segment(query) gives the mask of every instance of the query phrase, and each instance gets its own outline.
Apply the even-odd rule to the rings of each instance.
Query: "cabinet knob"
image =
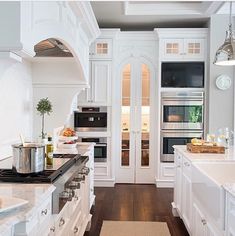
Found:
[[[65,221],[63,217],[61,219],[60,218],[59,227],[63,226],[65,223]]]
[[[180,163],[178,166],[177,164],[177,168],[180,168],[181,167]]]
[[[55,226],[54,226],[50,228],[50,231],[55,232]]]
[[[48,212],[46,208],[45,210],[43,210],[41,211],[41,215],[47,215],[47,211]]]
[[[78,227],[76,225],[74,228],[74,233],[75,235],[78,231]]]
[[[202,224],[204,225],[208,224],[207,223],[205,219],[201,219]]]

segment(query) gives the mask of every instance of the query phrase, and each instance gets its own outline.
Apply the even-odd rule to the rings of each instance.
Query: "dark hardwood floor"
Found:
[[[103,220],[111,220],[136,221],[156,221],[167,222],[170,232],[172,236],[184,236],[188,235],[187,231],[182,221],[179,217],[173,217],[171,210],[171,203],[173,199],[173,189],[165,188],[160,189],[153,185],[136,185],[122,184],[118,184],[113,188],[105,188],[103,187],[95,188],[96,201],[95,205],[92,209],[92,214],[93,214],[91,227],[90,232],[86,232],[84,236],[99,236]]]

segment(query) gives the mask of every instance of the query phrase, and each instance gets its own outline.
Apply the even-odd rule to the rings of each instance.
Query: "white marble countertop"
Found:
[[[22,221],[29,220],[32,218],[38,208],[44,201],[49,198],[56,187],[52,184],[34,184],[12,183],[0,183],[0,196],[7,197],[13,197],[23,199],[28,201],[28,203],[20,207],[13,209],[9,211],[0,213],[0,235],[4,235],[4,232],[16,224]],[[78,149],[74,154],[79,154],[83,155],[86,151],[94,147],[95,143],[78,143]],[[12,169],[12,157],[9,157],[0,161],[0,168],[8,169]],[[61,159],[56,157],[53,161],[53,169],[60,167],[64,163],[69,159],[65,158]],[[65,153],[70,153],[69,149],[64,152],[57,151],[56,153],[64,154]]]
[[[229,193],[234,197],[235,197],[235,183],[225,183],[227,184],[223,184],[225,185],[223,186],[225,190]]]
[[[175,150],[176,150],[183,154],[185,158],[192,162],[197,161],[235,161],[235,147],[231,147],[230,149],[226,149],[225,152],[225,154],[207,153],[192,153],[188,151],[187,150],[185,145],[176,145],[174,146]]]
[[[29,220],[34,216],[35,212],[41,204],[45,202],[55,189],[55,186],[51,184],[31,184],[11,183],[0,183],[0,199],[2,195],[3,196],[8,197],[13,197],[23,199],[28,201],[28,203],[20,207],[13,209],[9,211],[0,213],[0,234],[1,234],[16,224],[22,221]]]
[[[196,162],[220,162],[227,163],[227,164],[235,162],[235,148],[234,146],[229,148],[225,150],[225,154],[207,153],[191,153],[188,151],[187,150],[185,145],[176,145],[175,144],[174,149],[180,152],[186,158],[194,164]],[[235,183],[224,183],[222,186],[223,188],[235,197]],[[207,173],[208,175],[210,174],[208,173]],[[212,175],[211,178],[213,178]]]

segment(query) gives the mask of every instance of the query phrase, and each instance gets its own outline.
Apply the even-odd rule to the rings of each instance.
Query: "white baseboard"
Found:
[[[94,186],[97,187],[114,187],[115,183],[115,180],[113,179],[95,179],[94,182]]]
[[[159,188],[173,188],[174,186],[174,181],[172,180],[164,180],[156,179],[156,186]]]

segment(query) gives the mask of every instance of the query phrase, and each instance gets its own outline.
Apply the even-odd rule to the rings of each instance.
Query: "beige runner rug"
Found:
[[[171,235],[168,228],[167,224],[164,222],[154,222],[134,221],[103,221],[103,223],[101,231],[100,236],[169,236]]]

